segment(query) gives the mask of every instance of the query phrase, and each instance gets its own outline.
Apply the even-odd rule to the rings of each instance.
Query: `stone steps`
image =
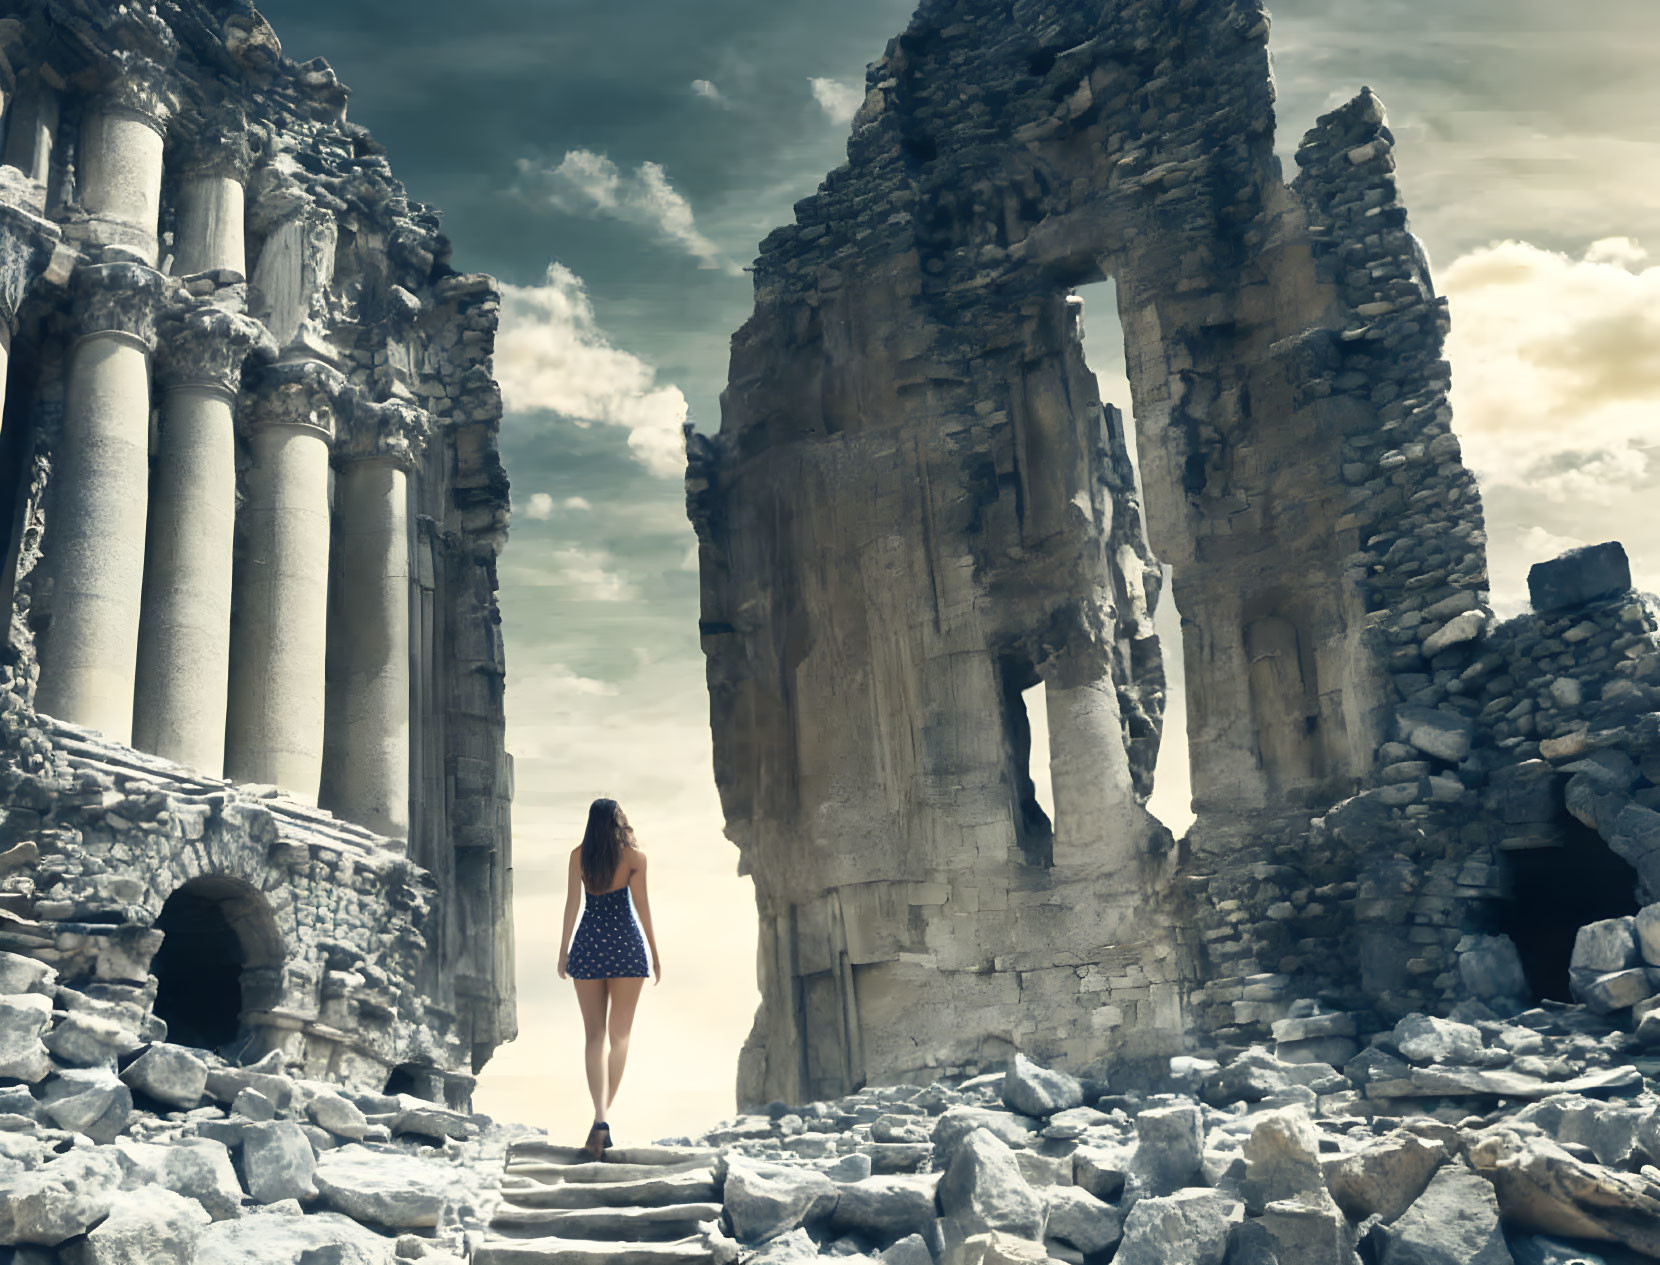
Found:
[[[667,1243],[626,1243],[555,1238],[517,1242],[497,1241],[488,1242],[474,1251],[470,1265],[707,1265],[714,1263],[714,1255],[700,1238],[689,1238]]]
[[[513,1144],[508,1150],[500,1204],[491,1223],[489,1238],[474,1251],[471,1265],[671,1265],[713,1263],[716,1257],[698,1225],[719,1219],[722,1212],[715,1179],[716,1150],[703,1147],[645,1146],[612,1149],[601,1162],[590,1161],[576,1148],[529,1140]]]
[[[501,1208],[492,1222],[492,1232],[520,1237],[539,1236],[571,1239],[623,1241],[637,1243],[680,1240],[697,1234],[698,1223],[718,1218],[723,1206],[717,1202],[697,1202],[641,1207],[607,1207],[576,1209]]]
[[[501,1186],[503,1198],[517,1207],[575,1209],[660,1206],[664,1204],[715,1200],[716,1192],[713,1168],[698,1168],[661,1176],[614,1182],[577,1182],[550,1184],[511,1178]]]

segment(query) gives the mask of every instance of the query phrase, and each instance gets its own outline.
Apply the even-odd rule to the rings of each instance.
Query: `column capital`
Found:
[[[206,304],[170,309],[158,323],[156,373],[163,388],[208,387],[234,399],[238,391],[245,361],[252,352],[274,357],[275,345],[264,325],[240,313]]]
[[[74,321],[77,337],[82,339],[99,334],[119,335],[139,345],[147,353],[153,350],[159,303],[165,287],[165,278],[156,270],[138,263],[124,261],[83,266],[75,273]]]
[[[275,364],[266,369],[252,389],[243,393],[241,416],[251,430],[274,426],[298,427],[313,430],[332,443],[340,415],[347,404],[349,387],[345,374],[321,361],[303,360]]]
[[[245,183],[254,161],[254,148],[245,113],[241,109],[229,105],[203,115],[178,141],[178,165],[183,174],[221,176]]]
[[[336,455],[337,462],[384,460],[411,472],[418,462],[433,431],[433,420],[429,412],[405,401],[391,400],[377,403],[359,399],[354,401],[341,430]]]
[[[97,98],[100,107],[133,115],[164,137],[178,104],[178,92],[173,70],[159,62],[136,54],[123,54],[111,59]]]
[[[0,325],[5,326],[8,333],[14,332],[18,315],[31,290],[45,274],[51,273],[54,256],[61,243],[57,227],[21,207],[0,200],[0,241],[7,244],[0,252]],[[54,279],[60,286],[65,278],[60,274]]]

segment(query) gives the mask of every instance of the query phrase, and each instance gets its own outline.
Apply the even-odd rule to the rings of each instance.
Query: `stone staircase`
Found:
[[[716,1176],[716,1151],[712,1148],[648,1146],[609,1149],[603,1162],[590,1162],[578,1149],[525,1140],[509,1147],[500,1205],[490,1227],[490,1236],[472,1255],[472,1265],[711,1265],[717,1260],[698,1223],[719,1219],[722,1209]]]

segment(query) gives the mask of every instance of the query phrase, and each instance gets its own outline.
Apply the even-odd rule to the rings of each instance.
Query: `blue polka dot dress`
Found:
[[[635,915],[629,888],[625,886],[602,894],[585,893],[585,906],[568,954],[567,969],[572,979],[646,978],[650,975],[645,941]]]

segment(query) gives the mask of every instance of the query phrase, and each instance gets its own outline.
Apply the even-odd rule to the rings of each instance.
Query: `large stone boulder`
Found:
[[[84,1232],[106,1216],[123,1174],[115,1155],[107,1150],[87,1148],[72,1151],[39,1168],[0,1179],[0,1246],[28,1245],[53,1246]]]
[[[267,1204],[290,1198],[309,1199],[316,1194],[314,1180],[315,1154],[311,1143],[297,1123],[289,1120],[246,1124],[241,1130],[242,1143],[240,1161],[244,1187],[256,1203]]]
[[[1459,1162],[1441,1167],[1412,1206],[1393,1223],[1382,1230],[1384,1244],[1378,1265],[1514,1265],[1500,1227],[1499,1208],[1492,1184]]]
[[[1018,1052],[1008,1066],[1001,1088],[1002,1101],[1013,1111],[1030,1117],[1046,1118],[1057,1112],[1080,1106],[1083,1102],[1082,1086],[1078,1080],[1065,1072],[1044,1068]]]
[[[1613,597],[1631,590],[1630,562],[1621,543],[1614,541],[1570,550],[1554,559],[1535,564],[1530,568],[1527,579],[1531,604],[1536,612],[1545,613],[1571,610],[1599,599]]]
[[[936,1165],[947,1168],[959,1145],[976,1129],[985,1128],[1010,1147],[1019,1148],[1034,1144],[1043,1125],[1038,1119],[979,1107],[953,1106],[943,1113],[935,1123],[931,1137]]]
[[[87,1237],[61,1250],[62,1265],[191,1265],[199,1259],[198,1244],[203,1229],[212,1220],[198,1203],[160,1186],[149,1186],[115,1193],[111,1199],[108,1217],[90,1231]]]
[[[136,1031],[113,1017],[85,1012],[70,1012],[62,1017],[44,1039],[45,1045],[59,1063],[83,1067],[113,1067],[119,1057],[129,1053],[142,1045]]]
[[[42,1037],[51,1026],[53,1009],[51,999],[38,993],[19,993],[0,996],[0,1078],[11,1078],[31,1083],[44,1079],[52,1069],[52,1062]]]
[[[1397,1130],[1333,1162],[1325,1171],[1329,1190],[1343,1212],[1357,1222],[1376,1215],[1384,1222],[1392,1222],[1422,1194],[1436,1170],[1447,1160],[1445,1146],[1405,1130]]]
[[[125,1138],[116,1139],[115,1150],[124,1170],[123,1186],[129,1189],[151,1185],[163,1187],[198,1203],[214,1221],[239,1217],[244,1196],[227,1148],[219,1141],[198,1137],[176,1139],[165,1144],[145,1143]]]
[[[1319,1136],[1305,1108],[1298,1106],[1271,1111],[1258,1117],[1242,1149],[1245,1166],[1244,1194],[1247,1207],[1257,1213],[1269,1202],[1308,1196],[1323,1202],[1325,1191],[1319,1156]]]
[[[1230,1224],[1238,1212],[1239,1204],[1220,1192],[1202,1188],[1187,1188],[1166,1196],[1144,1198],[1137,1202],[1125,1219],[1122,1238],[1114,1265],[1221,1265],[1228,1250]]]
[[[126,1127],[132,1111],[132,1094],[112,1070],[103,1068],[66,1069],[47,1081],[41,1101],[42,1110],[60,1128],[81,1133],[100,1143],[111,1143]]]
[[[831,1220],[832,1227],[839,1231],[855,1231],[884,1242],[924,1232],[935,1220],[935,1189],[939,1180],[937,1175],[909,1176],[873,1176],[837,1185],[838,1194]]]
[[[1470,1149],[1471,1163],[1492,1182],[1506,1225],[1518,1230],[1622,1244],[1645,1255],[1660,1258],[1660,1182],[1642,1173],[1623,1173],[1580,1160],[1546,1137],[1523,1135],[1501,1126],[1485,1132]]]
[[[1046,1233],[1049,1238],[1058,1239],[1089,1256],[1107,1251],[1120,1241],[1122,1236],[1122,1215],[1119,1209],[1077,1186],[1054,1186],[1044,1192],[1047,1220]]]
[[[302,1216],[262,1215],[215,1223],[203,1230],[197,1246],[197,1260],[203,1265],[361,1265],[396,1265],[394,1240],[381,1236],[338,1213],[326,1212]]]
[[[753,1161],[735,1156],[728,1160],[724,1186],[725,1206],[737,1238],[744,1243],[763,1243],[805,1224],[823,1220],[833,1212],[839,1195],[833,1181],[816,1170]]]
[[[405,1152],[353,1144],[323,1152],[317,1159],[313,1176],[318,1192],[327,1205],[357,1220],[394,1229],[437,1227],[443,1206],[442,1171]]]
[[[1201,1110],[1196,1104],[1183,1104],[1144,1110],[1135,1118],[1136,1142],[1128,1185],[1135,1195],[1167,1195],[1183,1188],[1197,1184],[1203,1159],[1203,1120]]]
[[[1483,1045],[1480,1031],[1471,1025],[1421,1014],[1410,1014],[1400,1019],[1392,1033],[1392,1041],[1403,1058],[1418,1064],[1441,1063],[1468,1064],[1476,1062],[1481,1056]]]
[[[987,1129],[977,1129],[960,1144],[938,1187],[938,1200],[944,1224],[942,1228],[948,1244],[996,1229],[1034,1242],[1042,1239],[1045,1222],[1045,1204],[1026,1182],[1010,1149]]]
[[[121,1073],[122,1080],[131,1087],[168,1107],[189,1109],[197,1105],[204,1093],[208,1072],[207,1064],[193,1051],[185,1047],[157,1041],[148,1047]]]

